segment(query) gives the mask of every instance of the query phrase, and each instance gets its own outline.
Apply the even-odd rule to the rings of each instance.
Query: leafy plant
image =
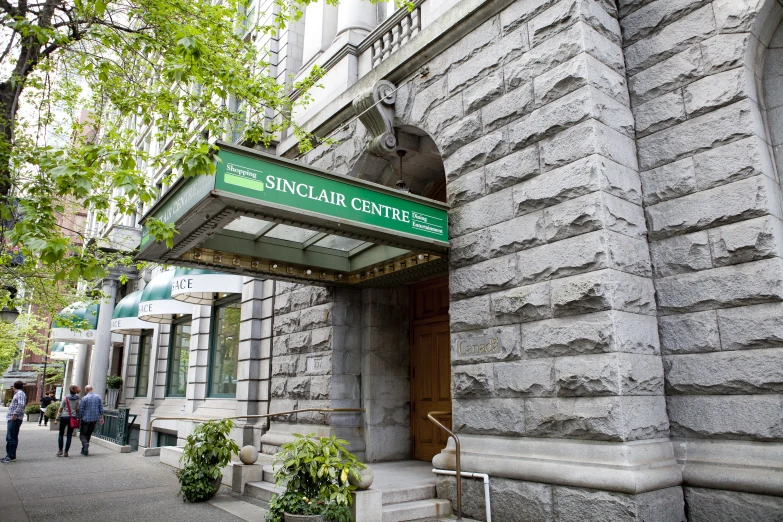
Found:
[[[49,419],[55,419],[57,415],[57,412],[60,406],[60,402],[54,402],[49,404],[50,405],[46,407],[45,412],[45,416]]]
[[[352,502],[351,491],[357,489],[348,483],[349,476],[360,479],[360,472],[365,466],[357,460],[355,456],[346,449],[348,442],[335,436],[316,438],[314,433],[306,436],[295,434],[295,440],[282,446],[280,452],[276,455],[275,464],[282,464],[275,472],[276,486],[286,485],[286,492],[272,499],[269,511],[266,518],[267,522],[282,522],[284,513],[304,515],[309,514],[322,514],[327,521],[348,522],[352,520],[350,506]]]
[[[121,376],[117,375],[107,376],[106,384],[108,389],[118,389],[122,386],[123,380]]]
[[[24,413],[28,415],[32,414],[36,414],[41,412],[41,409],[39,404],[31,404],[24,408]]]
[[[230,431],[233,426],[232,420],[227,419],[206,422],[197,426],[187,438],[181,459],[184,464],[183,469],[176,471],[181,487],[179,492],[185,501],[198,502],[207,500],[217,491],[212,482],[220,477],[222,468],[229,464],[233,456],[239,453],[239,447],[230,437]]]

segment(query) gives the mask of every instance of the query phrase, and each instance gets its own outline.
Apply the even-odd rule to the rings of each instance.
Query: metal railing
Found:
[[[462,485],[462,480],[460,456],[460,441],[456,434],[436,419],[435,416],[451,416],[452,412],[440,411],[432,411],[427,414],[428,419],[448,433],[455,440],[456,462],[456,492],[457,514],[457,520],[462,520],[462,503],[461,499]]]
[[[116,410],[105,409],[104,414],[104,424],[96,424],[93,435],[101,439],[109,441],[119,445],[128,445],[130,430],[130,425],[136,420],[137,415],[129,413],[129,408],[120,408]]]
[[[146,448],[150,448],[152,429],[152,425],[155,421],[162,420],[177,420],[181,421],[186,420],[205,422],[212,420],[239,419],[259,419],[298,413],[315,412],[324,413],[364,413],[366,408],[308,408],[258,415],[244,415],[229,417],[213,418],[215,419],[195,417],[152,417],[148,423],[147,432]]]

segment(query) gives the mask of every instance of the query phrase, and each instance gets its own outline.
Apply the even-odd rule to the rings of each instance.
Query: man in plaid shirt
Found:
[[[22,391],[24,384],[21,380],[14,383],[15,393],[8,410],[7,415],[6,456],[0,462],[5,463],[15,462],[16,458],[16,451],[18,444],[18,436],[23,420],[25,404],[26,404],[26,394]]]
[[[104,421],[104,411],[102,399],[97,395],[93,393],[93,387],[88,384],[85,388],[86,395],[80,400],[80,413],[81,417],[80,430],[80,439],[83,447],[81,451],[81,455],[88,456],[90,438],[98,421],[103,425]]]

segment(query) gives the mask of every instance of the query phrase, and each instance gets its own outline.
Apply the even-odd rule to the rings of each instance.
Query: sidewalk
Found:
[[[252,518],[260,522],[264,518],[259,507],[233,498],[224,491],[215,497],[214,501],[220,508],[210,503],[186,504],[177,496],[178,482],[171,468],[159,463],[157,458],[142,458],[138,453],[122,454],[91,444],[89,457],[80,456],[80,441],[74,435],[69,458],[57,458],[57,433],[34,423],[24,422],[21,429],[16,463],[0,464],[0,520],[7,522],[46,521],[75,521],[81,522],[115,520],[164,520],[168,522],[235,522]],[[0,457],[5,455],[6,408],[0,407]]]

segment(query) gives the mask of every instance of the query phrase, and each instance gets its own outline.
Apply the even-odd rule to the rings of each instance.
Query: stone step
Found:
[[[275,470],[280,467],[280,465],[274,466],[271,464],[267,464],[263,466],[263,480],[266,482],[275,483],[274,474]]]
[[[382,491],[382,505],[388,505],[397,504],[414,501],[432,499],[436,498],[436,488],[434,484],[423,484],[421,485]]]
[[[446,499],[427,499],[388,505],[383,505],[382,522],[402,522],[450,516],[452,512],[451,502]]]
[[[275,487],[273,483],[263,481],[261,482],[248,482],[245,486],[245,490],[244,494],[250,497],[258,499],[268,503],[274,495],[282,494],[286,489],[282,487]]]

